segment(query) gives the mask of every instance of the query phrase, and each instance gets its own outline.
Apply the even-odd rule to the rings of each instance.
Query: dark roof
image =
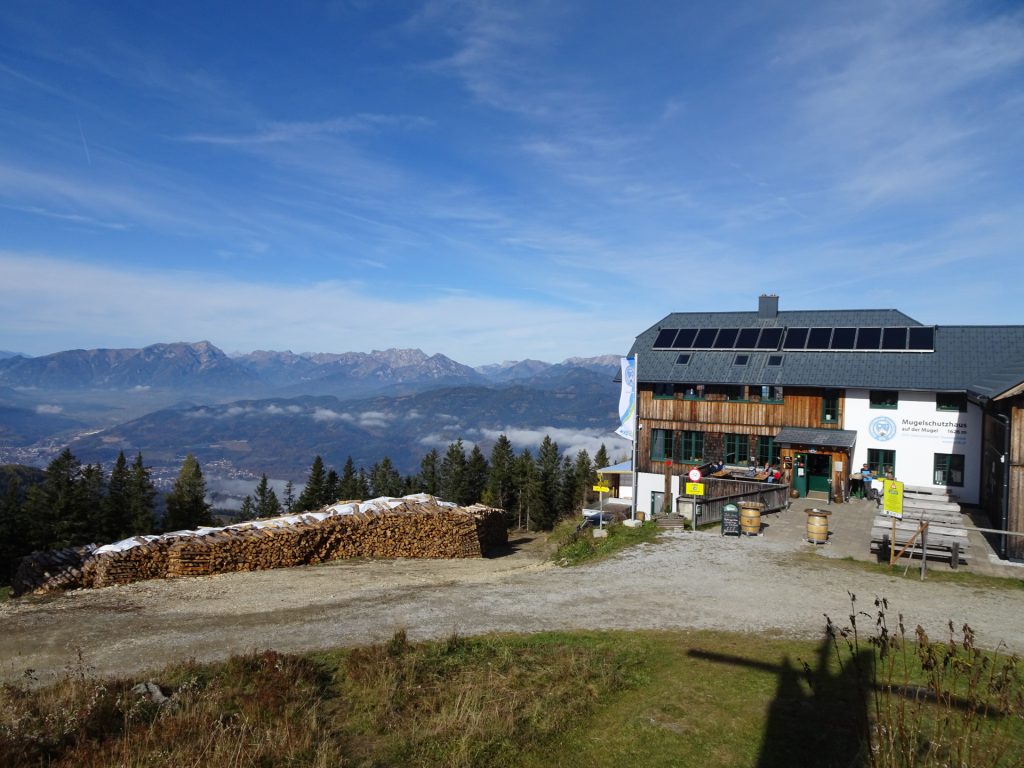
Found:
[[[774,440],[777,445],[789,446],[794,445],[811,445],[827,447],[852,448],[856,442],[857,432],[848,430],[783,427]]]
[[[673,313],[638,336],[629,354],[638,354],[638,380],[645,383],[733,384],[945,391],[963,391],[978,396],[993,397],[1024,381],[1024,326],[936,326],[933,352],[762,351],[710,350],[681,351],[689,356],[687,364],[677,364],[681,350],[653,350],[654,342],[661,328],[729,327],[734,328],[764,327],[881,326],[917,326],[921,324],[898,310],[779,311],[772,319],[759,318],[759,312]],[[782,356],[782,365],[767,366],[769,355]],[[734,364],[738,353],[748,356],[746,365]]]

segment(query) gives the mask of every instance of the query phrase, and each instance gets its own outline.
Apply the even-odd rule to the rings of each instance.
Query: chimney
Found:
[[[774,294],[763,294],[759,296],[758,320],[772,320],[777,319],[779,298]]]

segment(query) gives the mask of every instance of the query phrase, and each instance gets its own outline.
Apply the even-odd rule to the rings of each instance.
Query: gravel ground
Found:
[[[825,613],[844,623],[850,610],[848,591],[858,595],[858,607],[871,613],[875,595],[888,598],[892,625],[901,611],[912,628],[921,623],[933,638],[945,636],[947,621],[970,622],[982,644],[1024,653],[1024,590],[919,581],[864,571],[829,558],[776,525],[774,537],[722,538],[713,533],[666,532],[656,544],[639,546],[601,563],[569,569],[550,565],[543,540],[525,537],[513,541],[512,553],[493,559],[446,561],[343,561],[312,567],[151,582],[0,603],[0,679],[21,679],[28,668],[43,682],[81,664],[101,674],[133,674],[183,659],[214,660],[235,652],[261,648],[298,651],[379,641],[403,627],[413,639],[501,632],[529,632],[560,629],[707,629],[749,631],[804,637],[821,636]]]

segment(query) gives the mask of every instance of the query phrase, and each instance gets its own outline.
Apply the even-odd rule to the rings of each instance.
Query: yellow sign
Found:
[[[600,492],[610,492],[610,487],[603,485],[593,485],[593,491]]]
[[[704,484],[700,483],[686,482],[686,494],[693,496],[700,496],[704,495]]]
[[[903,512],[904,483],[899,481],[883,479],[883,512],[891,517],[902,518]]]

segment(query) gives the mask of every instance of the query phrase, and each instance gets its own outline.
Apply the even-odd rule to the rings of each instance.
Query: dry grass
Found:
[[[531,638],[470,640],[454,637],[445,642],[412,646],[400,632],[387,644],[310,656],[291,656],[268,651],[234,657],[221,665],[186,665],[169,668],[155,678],[171,701],[160,706],[131,691],[137,681],[94,679],[79,671],[50,687],[5,686],[0,692],[0,766],[250,766],[511,765],[523,744],[537,744],[558,734],[610,692],[629,684],[636,665],[607,639],[559,639],[542,635]]]

